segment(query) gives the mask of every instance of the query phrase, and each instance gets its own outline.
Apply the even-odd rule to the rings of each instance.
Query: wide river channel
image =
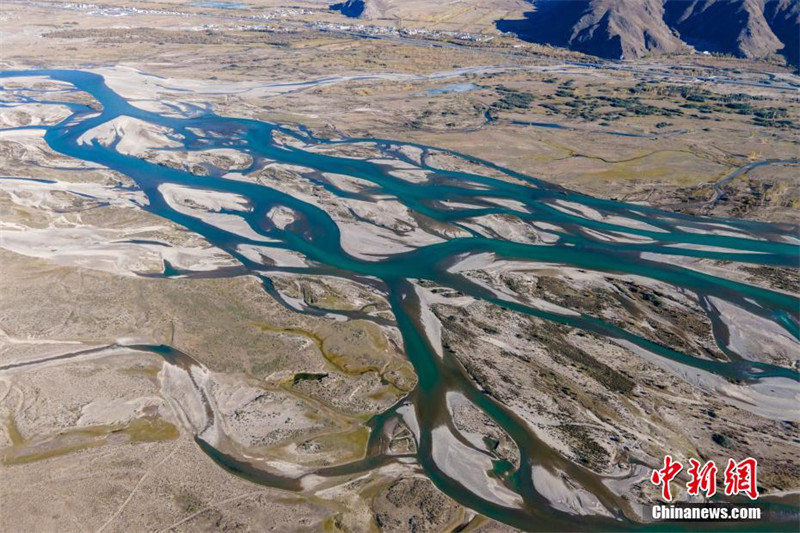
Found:
[[[706,359],[648,340],[615,325],[580,312],[562,313],[513,301],[454,272],[453,265],[477,254],[492,254],[496,259],[564,265],[594,272],[629,274],[660,281],[696,295],[700,301],[711,297],[724,300],[773,323],[797,339],[800,301],[796,296],[706,274],[662,258],[697,257],[798,269],[800,257],[796,228],[752,221],[700,218],[583,195],[473,157],[438,148],[384,139],[320,139],[300,129],[260,121],[219,116],[208,110],[187,115],[146,111],[133,105],[110,88],[99,74],[67,70],[2,71],[0,78],[40,76],[67,83],[95,98],[103,108],[31,98],[31,102],[65,104],[73,114],[58,124],[46,127],[45,141],[56,152],[104,166],[130,177],[147,197],[146,210],[197,233],[238,260],[248,272],[262,279],[266,292],[280,299],[268,276],[275,271],[331,275],[371,281],[387,296],[404,341],[404,349],[418,376],[418,385],[405,401],[371,420],[372,436],[365,460],[318,472],[323,476],[368,470],[392,460],[382,449],[383,424],[399,412],[412,410],[417,440],[415,459],[438,488],[458,502],[494,519],[525,529],[553,530],[627,528],[659,528],[636,523],[623,509],[625,505],[594,472],[567,460],[544,443],[519,417],[476,387],[451,357],[438,356],[426,334],[414,285],[421,279],[516,312],[576,328],[635,347],[679,367],[696,369],[748,384],[771,377],[800,382],[797,371],[747,359],[727,345],[727,328],[711,305],[707,309],[719,346],[729,356],[729,361]],[[132,117],[170,130],[171,139],[181,143],[180,150],[197,151],[224,147],[250,155],[253,164],[243,175],[274,162],[312,169],[308,176],[336,196],[367,199],[387,194],[427,219],[459,226],[469,235],[366,261],[343,250],[340,228],[325,210],[280,191],[252,181],[226,178],[222,170],[210,167],[203,177],[118,152],[115,143],[78,142],[86,132],[120,116]],[[505,500],[456,478],[435,452],[437,432],[453,430],[446,406],[446,394],[457,392],[501,426],[520,448],[521,464],[516,470],[495,461],[498,483],[516,498]],[[263,241],[228,231],[173,209],[158,188],[165,183],[240,195],[248,200],[251,210],[239,213]],[[577,516],[558,510],[535,490],[533,476],[536,466],[562,471],[618,516]],[[527,244],[483,236],[459,224],[469,218],[495,213],[513,215],[524,221],[545,223],[557,239],[547,244]],[[371,145],[410,168],[427,171],[428,180],[413,182],[393,176],[391,164],[317,152],[303,147],[321,145]],[[256,468],[198,439],[198,444],[219,464],[256,482],[293,490],[296,482]],[[241,254],[242,244],[281,248],[302,254],[312,267],[276,268]],[[476,173],[444,169],[408,156],[406,149],[444,153],[484,172]],[[368,193],[347,191],[318,178],[326,172],[349,176],[371,183]],[[281,206],[294,212],[294,222],[281,228],[269,221],[268,212]],[[278,142],[276,135],[297,139],[297,143]],[[690,529],[715,526],[707,523],[681,526]],[[447,462],[458,464],[459,458],[450,456]],[[167,357],[179,357],[164,347]],[[764,501],[764,507],[784,505]]]

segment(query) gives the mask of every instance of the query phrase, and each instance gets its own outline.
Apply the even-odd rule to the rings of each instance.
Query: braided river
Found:
[[[266,293],[280,299],[270,279],[271,273],[324,274],[373,283],[388,299],[404,343],[404,349],[418,376],[417,388],[403,401],[368,422],[372,432],[364,460],[319,470],[315,475],[332,476],[366,471],[396,459],[386,454],[384,424],[401,415],[415,435],[417,447],[413,457],[438,488],[458,502],[496,520],[525,529],[641,528],[625,510],[626,503],[605,485],[601,476],[566,459],[537,437],[525,422],[474,384],[452,357],[438,353],[421,317],[422,304],[413,284],[423,280],[516,313],[528,315],[608,338],[688,371],[699,371],[746,384],[776,378],[792,387],[800,383],[798,371],[749,359],[727,343],[727,326],[711,304],[705,307],[717,342],[729,360],[706,359],[653,341],[583,312],[534,306],[507,297],[460,274],[457,264],[487,253],[499,260],[556,264],[590,271],[628,274],[656,280],[696,295],[699,301],[723,300],[770,322],[796,340],[800,337],[798,296],[703,273],[667,259],[685,257],[794,268],[800,267],[800,244],[795,227],[744,220],[703,218],[583,195],[477,158],[430,146],[376,138],[320,139],[304,129],[250,119],[223,117],[205,108],[189,116],[149,111],[133,105],[108,86],[100,74],[70,70],[2,71],[0,79],[36,76],[67,83],[92,96],[103,108],[98,111],[82,104],[55,102],[69,107],[73,115],[46,129],[44,138],[53,151],[115,170],[131,178],[148,199],[143,209],[183,226],[234,257],[243,266],[235,274],[249,273],[261,279]],[[201,176],[119,152],[115,143],[83,142],[80,138],[94,128],[124,115],[166,129],[182,151],[195,151],[224,148],[247,154],[253,161],[243,175],[275,162],[303,168],[302,174],[335,196],[370,201],[382,196],[393,197],[422,219],[461,228],[459,236],[367,257],[353,255],[343,247],[341,229],[326,210],[274,188],[252,181],[233,178],[212,166]],[[495,421],[515,441],[521,456],[518,469],[492,459],[453,431],[446,397],[456,392]],[[173,208],[163,193],[165,185],[234,194],[247,200],[250,210],[228,212],[244,219],[252,232],[235,232]],[[534,477],[537,466],[562,471],[616,516],[576,516],[557,509],[536,490]],[[528,244],[482,235],[462,223],[469,218],[490,214],[512,215],[525,222],[546,227],[552,238],[548,243]],[[197,443],[218,464],[257,483],[299,491],[299,480],[262,469],[198,435]],[[250,245],[301,253],[307,266],[273,266],[244,251]],[[309,150],[307,146],[369,146],[382,152],[380,161]],[[366,181],[370,186],[355,192],[319,178],[329,172]],[[439,168],[426,155],[445,154],[477,172]],[[163,347],[142,347],[185,365],[195,364],[188,355]],[[497,471],[493,484],[484,483],[465,471],[486,466]],[[293,213],[291,222],[277,225],[267,215],[278,207]],[[423,172],[425,180],[402,179],[392,172],[398,168]]]

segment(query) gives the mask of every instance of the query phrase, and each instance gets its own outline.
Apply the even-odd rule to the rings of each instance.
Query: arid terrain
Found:
[[[653,525],[647,510],[660,496],[649,475],[665,457],[715,459],[757,457],[764,529],[796,530],[800,510],[800,280],[800,78],[780,53],[748,58],[676,48],[667,55],[609,61],[500,32],[499,20],[524,20],[530,2],[371,2],[361,11],[323,1],[137,2],[97,1],[90,3],[5,0],[0,7],[0,467],[0,531],[115,531],[254,530],[399,531],[622,530]],[[679,489],[678,501],[701,501]]]

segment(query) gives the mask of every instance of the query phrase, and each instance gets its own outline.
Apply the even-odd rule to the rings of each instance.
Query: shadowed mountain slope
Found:
[[[650,54],[656,55],[684,50],[690,46],[700,51],[716,52],[751,58],[763,58],[775,53],[783,54],[790,63],[797,65],[800,46],[800,1],[796,0],[528,0],[534,8],[519,20],[499,20],[496,25],[501,31],[516,33],[521,39],[563,47],[611,59],[639,57]]]
[[[367,19],[380,18],[383,6],[383,2],[379,2],[367,0],[345,0],[331,5],[329,9],[339,11],[344,15],[353,18],[362,18]]]
[[[764,17],[775,35],[785,46],[779,53],[785,56],[788,62],[796,66],[800,66],[800,1],[796,0],[766,0],[764,10]]]
[[[505,17],[495,22],[497,29],[515,34],[523,40],[567,48],[600,57],[615,59],[684,52],[692,49],[751,58],[762,58],[781,53],[795,67],[800,64],[800,0],[494,0],[466,0],[449,5],[431,0],[345,0],[331,5],[331,9],[353,18],[406,20],[410,17],[423,25],[427,21],[439,27],[442,20],[450,20],[449,11],[455,16],[497,8],[497,15]],[[524,18],[514,19],[505,14],[523,12]]]
[[[546,1],[534,2],[534,10],[525,14],[527,19],[498,21],[497,26],[502,31],[515,33],[525,40],[569,48],[578,51],[607,58],[636,57],[650,53],[668,53],[685,50],[686,46],[674,35],[663,19],[663,0],[592,0],[588,1]]]

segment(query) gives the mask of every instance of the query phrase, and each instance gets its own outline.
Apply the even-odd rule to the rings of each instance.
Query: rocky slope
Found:
[[[660,53],[670,53],[687,48],[673,33],[663,20],[664,8],[662,0],[594,0],[587,2],[568,2],[546,1],[535,3],[535,11],[526,14],[526,21],[500,21],[497,26],[504,31],[513,31],[525,39],[569,48],[589,54],[612,58],[637,57],[651,52]]]
[[[800,65],[800,2],[793,0],[527,0],[523,2],[499,6],[511,13],[524,11],[524,18],[514,20],[513,15],[496,22],[497,28],[505,32],[511,32],[526,40],[563,47],[593,55],[614,59],[666,54],[694,49],[751,58],[761,58],[781,53],[791,64]],[[390,14],[402,3],[397,0],[345,0],[330,7],[347,16],[368,19],[392,18]],[[456,11],[470,8],[469,4],[481,5],[477,0],[457,3]],[[415,11],[425,11],[425,2],[415,2]],[[431,1],[429,7],[432,11],[439,3]]]
[[[340,11],[344,15],[355,18],[359,18],[370,19],[379,17],[381,13],[382,2],[377,2],[365,0],[344,0],[344,1],[331,5],[332,10]]]
[[[793,0],[767,0],[764,7],[763,14],[771,29],[775,36],[786,46],[779,52],[786,57],[788,62],[796,66],[800,65],[800,2]]]
[[[532,0],[534,11],[526,13],[524,20],[498,21],[498,28],[504,31],[513,31],[525,39],[560,46],[607,58],[628,58],[675,52],[691,46],[698,50],[730,54],[742,57],[761,58],[777,53],[784,55],[790,63],[797,65],[800,46],[800,3],[793,0],[593,0],[562,2],[551,0]]]

